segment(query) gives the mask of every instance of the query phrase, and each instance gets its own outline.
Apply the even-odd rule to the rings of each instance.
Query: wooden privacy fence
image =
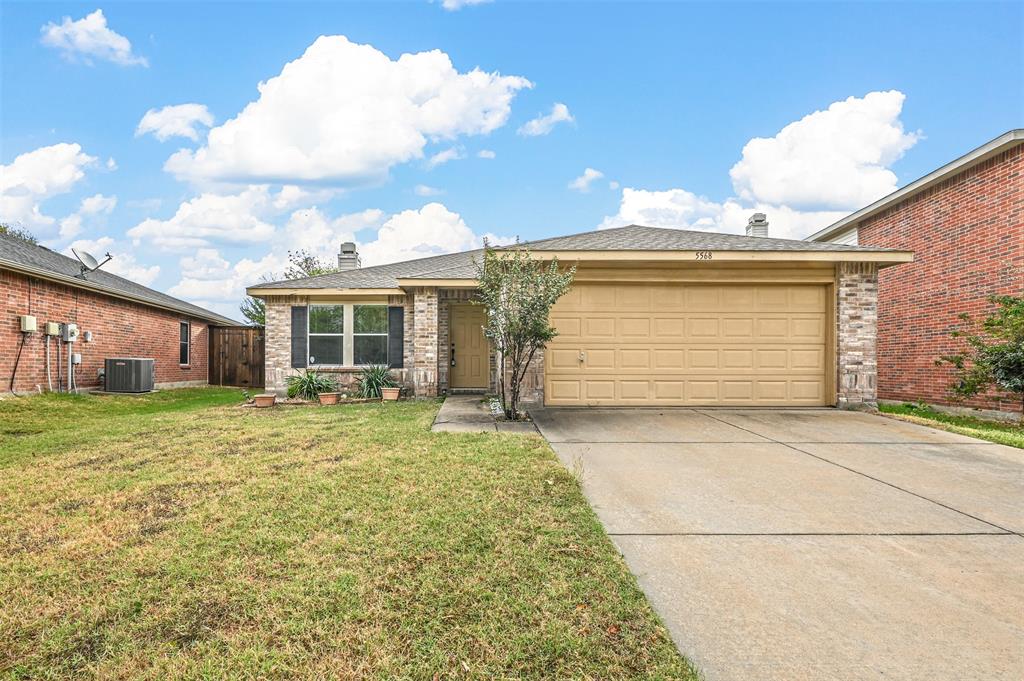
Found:
[[[264,384],[264,327],[215,327],[211,326],[209,330],[209,375],[208,380],[211,385],[263,388]]]

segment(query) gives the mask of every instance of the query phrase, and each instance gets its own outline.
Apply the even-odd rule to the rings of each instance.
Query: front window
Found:
[[[190,322],[180,322],[179,329],[179,364],[186,365],[190,364]]]
[[[344,361],[344,305],[311,305],[309,309],[308,322],[309,346],[309,365],[342,365]]]
[[[388,336],[388,311],[386,305],[355,305],[353,313],[353,361],[355,365],[387,364]]]

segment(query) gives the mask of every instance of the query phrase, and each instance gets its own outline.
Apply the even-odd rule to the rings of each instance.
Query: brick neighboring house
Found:
[[[76,323],[82,335],[72,348],[83,357],[74,374],[80,390],[100,387],[99,372],[106,357],[145,357],[155,359],[156,385],[163,388],[207,384],[208,325],[239,325],[230,319],[102,270],[91,272],[82,278],[78,261],[55,252],[0,233],[0,303],[3,313],[0,329],[0,392],[33,392],[47,389],[45,322]],[[58,344],[51,338],[50,383],[57,389]],[[34,315],[37,320],[37,332],[25,335],[20,332],[20,315]],[[67,347],[62,348],[60,360],[62,372],[66,372]],[[83,338],[86,331],[92,332],[89,342]]]
[[[767,225],[754,217],[747,236],[631,226],[523,243],[535,257],[579,265],[572,289],[552,308],[551,321],[560,334],[534,362],[524,381],[524,398],[553,406],[588,405],[624,406],[651,405],[851,406],[875,402],[875,328],[878,269],[912,261],[912,252],[751,236]],[[247,292],[266,301],[266,388],[282,393],[286,378],[310,366],[332,374],[350,389],[361,365],[386,363],[411,393],[424,398],[459,390],[484,392],[496,386],[496,358],[483,335],[484,309],[471,303],[476,294],[476,265],[483,253],[478,250],[359,269],[343,246],[339,262],[352,268],[321,276],[254,285]]]
[[[938,405],[958,405],[1018,413],[1022,404],[1008,396],[993,394],[959,403],[951,399],[948,390],[955,374],[950,366],[936,367],[935,359],[960,347],[949,333],[963,311],[978,319],[992,308],[987,298],[992,295],[1024,295],[1024,130],[1018,129],[1004,134],[944,166],[809,237],[809,241],[913,250],[915,263],[879,273],[878,340],[879,398],[884,400],[923,401]]]

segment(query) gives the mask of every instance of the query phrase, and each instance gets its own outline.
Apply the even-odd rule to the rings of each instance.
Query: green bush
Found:
[[[307,369],[304,373],[286,378],[288,398],[300,397],[309,400],[317,400],[319,393],[334,392],[336,388],[336,384],[332,378],[322,375],[316,369]]]
[[[360,391],[360,395],[365,398],[377,398],[381,397],[383,388],[388,388],[397,387],[397,383],[391,376],[389,367],[382,365],[371,365],[363,368],[359,376],[358,380]]]

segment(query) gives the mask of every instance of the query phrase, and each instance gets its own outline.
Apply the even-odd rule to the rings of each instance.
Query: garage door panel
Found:
[[[651,335],[651,318],[647,316],[641,317],[634,317],[621,317],[619,321],[619,337],[632,341],[638,339],[649,339]]]
[[[668,340],[681,341],[685,338],[686,320],[683,318],[666,318],[658,317],[653,320],[653,335],[656,340]]]
[[[548,320],[561,338],[577,339],[581,337],[582,329],[582,319],[577,316],[567,316],[551,314]]]
[[[546,400],[551,405],[589,404],[734,405],[814,405],[826,403],[826,288],[821,285],[658,285],[648,286],[581,283],[555,305],[551,320],[561,334],[550,344],[545,360]]]
[[[648,370],[652,367],[650,359],[651,351],[647,349],[624,349],[619,351],[619,360],[618,367],[622,369],[641,369]]]
[[[686,367],[686,352],[682,349],[659,349],[657,348],[653,350],[653,368],[657,370],[671,371],[685,369]]]

